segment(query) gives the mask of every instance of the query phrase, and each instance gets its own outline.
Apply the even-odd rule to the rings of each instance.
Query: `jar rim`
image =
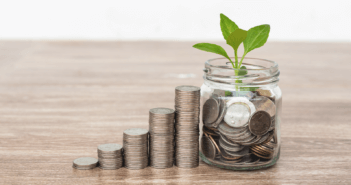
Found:
[[[221,58],[216,58],[210,59],[205,62],[205,66],[206,65],[210,67],[219,68],[230,70],[236,71],[234,70],[247,71],[259,71],[270,70],[276,68],[278,68],[278,63],[275,62],[271,60],[263,59],[259,58],[245,57],[242,64],[250,64],[245,62],[244,63],[245,59],[256,60],[257,60],[270,63],[273,64],[269,67],[263,67],[262,65],[260,69],[236,69],[228,66],[224,66],[216,65],[211,64],[212,61],[222,60],[223,59],[228,59],[224,57],[219,57]],[[233,57],[228,57],[230,58],[234,60],[236,59]],[[238,59],[241,59],[243,57],[238,57]],[[226,63],[230,63],[229,59]]]
[[[237,85],[243,86],[248,85],[258,85],[273,84],[279,81],[279,77],[280,73],[277,63],[273,61],[265,59],[245,57],[243,61],[242,66],[247,67],[244,69],[235,69],[227,58],[216,58],[205,61],[205,68],[203,69],[204,73],[204,79],[212,82],[224,84]],[[239,60],[242,58],[240,56]]]

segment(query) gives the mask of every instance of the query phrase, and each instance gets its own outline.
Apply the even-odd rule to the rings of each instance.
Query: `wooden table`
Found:
[[[201,163],[199,167],[194,169],[182,169],[175,167],[163,170],[150,168],[139,170],[130,170],[124,169],[105,171],[99,169],[80,171],[72,168],[72,161],[76,158],[84,156],[96,157],[96,146],[105,143],[122,143],[122,133],[124,129],[135,127],[148,128],[148,109],[156,107],[174,107],[174,88],[179,85],[187,84],[201,86],[204,61],[217,55],[196,50],[191,47],[195,42],[56,42],[0,41],[0,184],[93,184],[148,183],[163,184],[167,183],[182,184],[351,184],[351,43],[268,43],[263,47],[252,52],[247,56],[270,59],[278,62],[281,70],[280,86],[283,92],[283,112],[281,130],[282,140],[281,157],[276,165],[266,170],[248,171],[239,172],[220,169]]]

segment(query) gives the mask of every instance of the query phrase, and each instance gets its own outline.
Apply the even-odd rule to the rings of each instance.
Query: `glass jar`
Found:
[[[244,58],[242,65],[247,69],[233,69],[232,65],[226,58],[219,58],[210,60],[205,62],[204,77],[204,82],[201,88],[202,124],[200,147],[200,156],[203,161],[209,164],[222,168],[236,170],[251,170],[265,168],[274,165],[279,158],[280,152],[280,130],[282,103],[282,93],[278,85],[279,77],[279,73],[278,64],[272,61],[262,59],[250,58]]]

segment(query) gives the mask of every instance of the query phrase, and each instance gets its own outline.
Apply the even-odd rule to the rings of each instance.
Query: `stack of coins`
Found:
[[[125,167],[129,169],[142,169],[148,166],[148,130],[144,129],[136,128],[131,128],[133,129],[128,129],[124,131],[123,136],[123,147],[124,151]]]
[[[175,137],[175,162],[176,166],[183,168],[193,168],[199,166],[199,124],[200,102],[200,88],[193,86],[178,86],[175,90],[175,103],[176,117],[175,128],[176,132]]]
[[[149,111],[149,124],[150,140],[149,138],[150,146],[149,144],[150,150],[150,166],[161,169],[165,168],[169,168],[173,166],[174,158],[174,118],[175,112],[173,109],[165,108],[154,108]]]
[[[98,160],[96,158],[90,157],[84,157],[76,159],[73,162],[73,168],[75,168],[79,170],[87,170],[95,168],[97,166]]]
[[[118,144],[102,144],[104,145],[99,145],[97,149],[98,153],[100,168],[106,170],[111,170],[118,169],[122,167],[123,163],[122,146]]]
[[[250,147],[252,153],[258,157],[264,159],[271,159],[273,157],[274,149],[276,144],[270,141],[269,142],[259,145],[255,145]]]

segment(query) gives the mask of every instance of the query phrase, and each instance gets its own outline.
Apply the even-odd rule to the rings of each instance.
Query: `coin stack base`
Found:
[[[122,150],[122,146],[118,144],[102,144],[104,145],[99,145],[97,150],[98,152],[98,156],[99,160],[100,168],[106,170],[113,170],[121,168],[123,164],[123,157]]]
[[[176,117],[175,128],[176,132],[175,137],[175,165],[182,168],[193,168],[199,166],[199,124],[200,102],[200,88],[193,86],[178,86],[175,90],[175,103]]]

